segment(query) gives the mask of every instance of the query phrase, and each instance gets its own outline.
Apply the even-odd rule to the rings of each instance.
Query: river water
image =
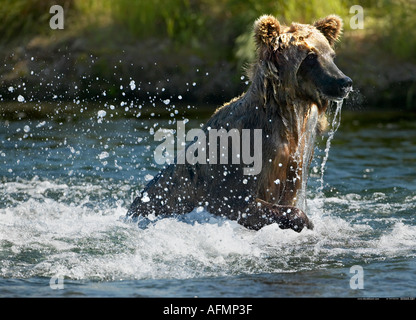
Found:
[[[18,119],[0,118],[0,296],[7,297],[252,297],[416,297],[416,120],[398,113],[386,114],[343,111],[340,127],[328,145],[328,137],[319,138],[312,165],[307,193],[308,214],[316,228],[297,233],[270,225],[257,232],[246,229],[234,222],[197,210],[182,217],[156,220],[144,229],[124,219],[127,209],[140,188],[157,173],[160,167],[153,159],[153,152],[158,143],[153,140],[154,130],[175,125],[176,110],[165,116],[151,115],[124,116],[113,106],[105,105],[98,108],[85,107],[61,117],[56,114]],[[200,126],[207,118],[202,112],[187,123],[187,129]]]

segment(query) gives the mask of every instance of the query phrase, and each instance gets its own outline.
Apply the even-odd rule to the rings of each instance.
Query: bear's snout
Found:
[[[352,89],[352,85],[353,83],[352,79],[347,76],[344,77],[338,80],[339,84],[340,92],[340,98],[345,98]]]
[[[324,79],[321,86],[318,86],[318,89],[325,98],[329,100],[341,100],[347,97],[349,93],[352,89],[352,85],[353,83],[352,79],[342,73],[338,69],[339,73],[338,77],[324,77]]]
[[[353,83],[352,79],[347,76],[340,80],[340,85],[343,91],[347,91],[348,92],[352,89],[352,85]]]

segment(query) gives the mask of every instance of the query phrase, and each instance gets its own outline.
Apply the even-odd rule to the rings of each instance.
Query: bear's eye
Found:
[[[306,58],[307,59],[311,61],[315,59],[316,59],[317,56],[315,52],[312,52],[308,53],[308,54]]]

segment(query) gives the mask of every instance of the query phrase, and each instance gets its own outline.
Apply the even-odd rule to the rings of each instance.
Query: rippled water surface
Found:
[[[325,155],[326,137],[320,138],[312,166],[307,195],[309,216],[316,228],[297,233],[270,225],[257,232],[248,230],[233,221],[216,217],[207,212],[192,212],[180,218],[168,218],[155,221],[144,229],[123,219],[129,205],[142,186],[157,173],[160,166],[155,164],[152,153],[157,144],[152,135],[159,127],[173,127],[172,117],[113,117],[112,109],[102,109],[107,112],[94,111],[89,116],[62,118],[45,117],[34,120],[0,120],[0,296],[146,296],[179,297],[238,296],[252,297],[335,296],[416,296],[416,122],[405,117],[380,117],[376,114],[343,112],[340,126],[332,140],[322,180],[321,164]],[[352,290],[350,286],[350,267],[360,265],[364,270],[363,289]],[[200,117],[187,123],[187,128],[198,127],[206,118]],[[54,290],[61,282],[63,289]]]

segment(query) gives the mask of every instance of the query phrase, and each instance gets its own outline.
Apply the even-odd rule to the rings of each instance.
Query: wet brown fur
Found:
[[[212,213],[226,216],[249,228],[258,229],[275,221],[283,228],[291,228],[300,232],[304,226],[312,229],[312,225],[304,212],[296,207],[298,191],[301,187],[303,175],[301,170],[308,170],[312,154],[305,155],[305,150],[314,139],[310,135],[320,134],[327,126],[325,112],[329,102],[317,95],[311,98],[300,95],[299,85],[296,76],[297,69],[307,52],[316,50],[320,54],[334,44],[341,32],[342,22],[340,18],[332,16],[319,20],[313,25],[308,25],[293,23],[289,26],[282,26],[274,16],[266,15],[259,18],[254,25],[254,34],[257,47],[257,59],[250,70],[251,84],[247,92],[220,107],[207,122],[203,129],[207,132],[207,128],[244,129],[262,129],[262,171],[256,176],[244,176],[242,172],[243,165],[227,165],[228,175],[223,177],[224,165],[178,164],[171,164],[147,185],[142,195],[136,198],[128,214],[132,216],[146,215],[150,213],[159,214],[184,213],[192,211],[196,206],[202,206]],[[143,194],[151,199],[147,202],[141,201]],[[313,129],[307,132],[307,125],[312,125]]]

